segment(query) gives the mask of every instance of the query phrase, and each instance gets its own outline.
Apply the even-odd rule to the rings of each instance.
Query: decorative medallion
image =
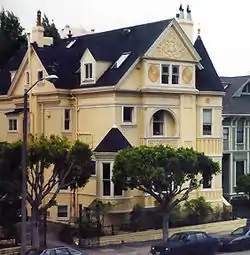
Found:
[[[186,66],[188,67],[183,68],[182,75],[182,80],[183,80],[185,84],[190,84],[192,82],[193,78],[193,68],[190,66]]]
[[[151,64],[148,70],[148,77],[151,82],[155,83],[155,82],[159,81],[160,75],[159,65]]]

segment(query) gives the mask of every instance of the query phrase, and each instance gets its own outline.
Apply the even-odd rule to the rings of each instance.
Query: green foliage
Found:
[[[236,192],[242,192],[248,196],[249,199],[250,195],[250,175],[248,172],[248,174],[240,176],[238,180],[237,186],[236,188]]]
[[[129,148],[119,151],[115,159],[113,174],[113,181],[121,185],[123,189],[138,189],[149,194],[154,197],[164,211],[165,212],[170,212],[178,203],[187,199],[190,192],[198,187],[202,180],[198,183],[197,175],[206,176],[212,179],[212,175],[216,174],[220,171],[218,163],[215,162],[210,158],[201,153],[196,152],[191,148],[181,148],[175,149],[167,146],[159,145],[161,146],[150,147],[144,146],[133,148]],[[188,187],[183,185],[188,182]]]
[[[195,223],[203,223],[213,212],[213,208],[212,208],[210,203],[206,201],[204,197],[199,197],[198,199],[194,199],[185,202],[183,210],[190,222]]]
[[[0,142],[0,200],[11,201],[17,200],[21,193],[21,181],[22,177],[21,170],[21,153],[22,143],[20,142],[9,143],[5,142]]]
[[[52,22],[51,24],[47,16],[44,14],[42,21],[42,24],[45,30],[44,32],[44,36],[49,37],[55,38],[54,39],[55,41],[61,38],[60,37],[58,30],[55,25],[53,21]]]
[[[56,204],[56,197],[60,189],[68,186],[72,188],[79,187],[83,187],[88,181],[91,174],[91,159],[92,153],[89,146],[77,140],[72,145],[67,138],[53,135],[49,137],[43,135],[34,137],[33,138],[28,146],[27,155],[28,162],[27,177],[29,187],[28,192],[27,199],[32,208],[42,211]],[[21,154],[22,144],[20,141],[15,143],[0,143],[0,170],[1,176],[6,176],[1,183],[5,184],[3,188],[16,195],[21,193],[21,181],[22,177],[21,166],[22,159]],[[53,195],[47,204],[41,204],[45,197],[54,190]]]
[[[0,69],[2,69],[6,64],[8,60],[16,54],[19,49],[25,45],[26,41],[26,39],[23,33],[24,29],[21,26],[18,18],[12,12],[3,10],[0,10]]]

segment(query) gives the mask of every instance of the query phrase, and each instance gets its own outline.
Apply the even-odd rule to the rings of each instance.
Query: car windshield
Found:
[[[173,234],[171,237],[170,236],[168,240],[171,241],[173,241],[178,242],[184,240],[184,237],[187,235],[184,233],[175,233],[177,234]]]

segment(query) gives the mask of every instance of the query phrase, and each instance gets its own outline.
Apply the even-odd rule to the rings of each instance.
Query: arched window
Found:
[[[153,135],[157,136],[161,136],[164,135],[164,111],[162,110],[160,110],[156,112],[153,116]]]

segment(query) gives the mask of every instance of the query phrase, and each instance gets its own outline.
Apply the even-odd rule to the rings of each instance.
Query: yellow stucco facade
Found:
[[[143,57],[137,60],[115,86],[83,88],[86,80],[82,80],[81,88],[68,90],[64,89],[58,89],[52,84],[46,81],[40,83],[31,91],[29,101],[29,134],[53,134],[67,136],[70,140],[78,139],[89,144],[91,148],[95,149],[112,127],[114,123],[133,146],[164,144],[174,146],[192,147],[197,150],[205,153],[221,163],[222,153],[222,92],[203,92],[196,89],[195,73],[200,57],[175,19],[151,46]],[[14,141],[22,138],[22,114],[5,114],[15,109],[23,107],[23,90],[37,80],[38,72],[43,72],[43,76],[49,75],[32,46],[29,46],[26,54],[15,74],[7,95],[0,95],[0,140]],[[96,167],[96,173],[90,179],[86,187],[76,191],[76,212],[80,204],[85,207],[97,198],[105,202],[110,202],[115,204],[111,211],[114,222],[118,215],[132,211],[134,205],[140,204],[146,207],[152,207],[156,204],[151,197],[135,190],[123,192],[120,196],[115,196],[112,190],[108,196],[103,195],[102,163],[108,162],[112,166],[115,154],[106,152],[95,153]],[[191,198],[203,196],[209,201],[221,206],[223,205],[221,173],[213,178],[210,188],[200,188],[192,193]],[[58,194],[57,202],[59,206],[67,206],[67,217],[58,217],[58,207],[56,206],[49,209],[49,219],[57,221],[68,221],[73,215],[73,195],[70,191],[64,190]],[[93,78],[90,82],[94,83],[112,63],[96,60],[88,48],[82,55],[81,62],[93,64]],[[178,66],[178,80],[177,84],[162,85],[161,80],[163,73],[161,66],[166,64],[171,67]],[[211,134],[203,135],[203,109],[211,110]],[[124,121],[124,111],[128,111],[129,121]],[[158,123],[154,117],[156,113],[160,113]],[[70,125],[65,129],[66,117]],[[65,116],[65,110],[68,110],[69,115]],[[42,40],[41,36],[36,36]]]

